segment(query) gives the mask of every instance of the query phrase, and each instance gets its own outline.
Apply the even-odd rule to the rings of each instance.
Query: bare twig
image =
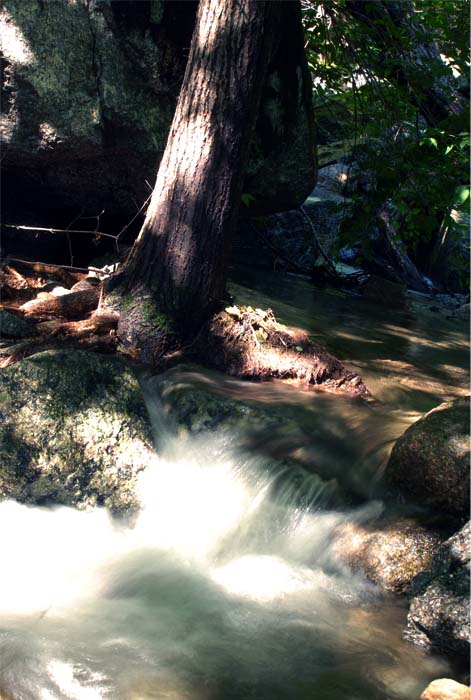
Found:
[[[39,227],[20,225],[15,225],[5,224],[4,226],[7,228],[12,228],[18,230],[26,230],[42,232],[47,232],[52,234],[61,233],[88,234],[91,234],[100,237],[106,237],[117,241],[117,236],[95,230],[96,231],[73,229],[64,229],[43,227]]]
[[[19,263],[30,267],[46,265],[53,268],[70,270],[77,272],[89,272],[89,268],[84,268],[72,266],[64,265],[60,265],[49,263],[45,263],[37,261],[33,261],[21,259],[11,257],[7,257],[9,261]]]

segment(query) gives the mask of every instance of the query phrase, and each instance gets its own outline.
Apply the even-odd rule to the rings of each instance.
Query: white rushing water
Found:
[[[133,524],[113,521],[103,509],[84,513],[67,507],[39,508],[8,502],[0,503],[0,564],[0,697],[15,700],[205,700],[305,698],[405,698],[424,685],[439,666],[399,640],[404,615],[393,608],[379,609],[375,589],[336,563],[329,546],[332,530],[343,520],[364,515],[305,509],[290,489],[279,488],[280,473],[272,473],[266,461],[248,457],[227,446],[223,436],[209,434],[183,441],[173,438],[140,478],[142,510]]]

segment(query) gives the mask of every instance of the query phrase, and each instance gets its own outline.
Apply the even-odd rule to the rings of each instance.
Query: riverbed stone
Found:
[[[421,573],[429,569],[438,550],[441,538],[437,532],[426,528],[411,519],[404,518],[396,520],[378,521],[365,524],[353,522],[343,524],[335,531],[334,553],[354,570],[363,572],[366,577],[386,591],[398,594],[405,594],[411,592],[414,580]]]
[[[470,591],[471,531],[469,521],[460,531],[448,539],[440,546],[429,570],[418,576],[414,584],[416,593],[412,598],[405,635],[408,640],[420,646],[469,659],[470,647]]]
[[[429,684],[420,697],[420,700],[471,700],[471,691],[470,687],[447,678],[441,678],[443,679],[438,679]]]
[[[34,504],[66,504],[84,507],[102,504],[115,511],[125,511],[137,507],[138,503],[135,491],[137,475],[150,462],[152,451],[151,427],[143,397],[138,383],[131,370],[122,359],[81,351],[60,350],[42,352],[3,369],[0,375],[0,496]]]
[[[441,404],[407,429],[394,446],[385,473],[386,482],[398,488],[401,494],[422,504],[426,503],[449,514],[457,516],[465,516],[469,512],[470,500],[470,474],[469,470],[470,448],[469,436],[470,418],[469,396]]]

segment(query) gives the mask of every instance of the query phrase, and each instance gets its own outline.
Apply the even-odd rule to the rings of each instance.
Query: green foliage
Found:
[[[412,254],[420,248],[422,258],[431,252],[437,239],[446,235],[462,239],[469,202],[469,118],[467,109],[431,127],[423,119],[417,94],[426,95],[429,87],[439,85],[445,96],[448,84],[466,94],[469,67],[468,24],[469,3],[465,0],[416,0],[414,13],[406,23],[394,22],[387,12],[375,18],[375,23],[358,21],[349,10],[349,0],[325,0],[322,4],[304,3],[304,21],[308,62],[313,76],[313,97],[317,118],[321,166],[340,158],[355,163],[357,185],[352,195],[354,201],[350,219],[344,223],[342,245],[360,242],[366,256],[371,248],[371,233],[378,210],[386,205],[392,214],[392,226]],[[430,58],[425,52],[423,60],[417,59],[416,43],[436,42],[445,61]],[[421,88],[414,94],[414,86]],[[381,8],[379,0],[374,6]]]

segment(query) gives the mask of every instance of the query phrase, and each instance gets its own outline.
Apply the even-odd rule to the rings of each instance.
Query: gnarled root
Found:
[[[369,395],[368,389],[358,375],[349,371],[342,363],[309,338],[306,333],[298,329],[288,328],[277,322],[271,310],[263,311],[259,309],[233,307],[214,316],[201,330],[194,346],[199,360],[204,362],[235,376],[257,379],[279,378],[300,380],[304,383],[330,391],[365,397]]]

